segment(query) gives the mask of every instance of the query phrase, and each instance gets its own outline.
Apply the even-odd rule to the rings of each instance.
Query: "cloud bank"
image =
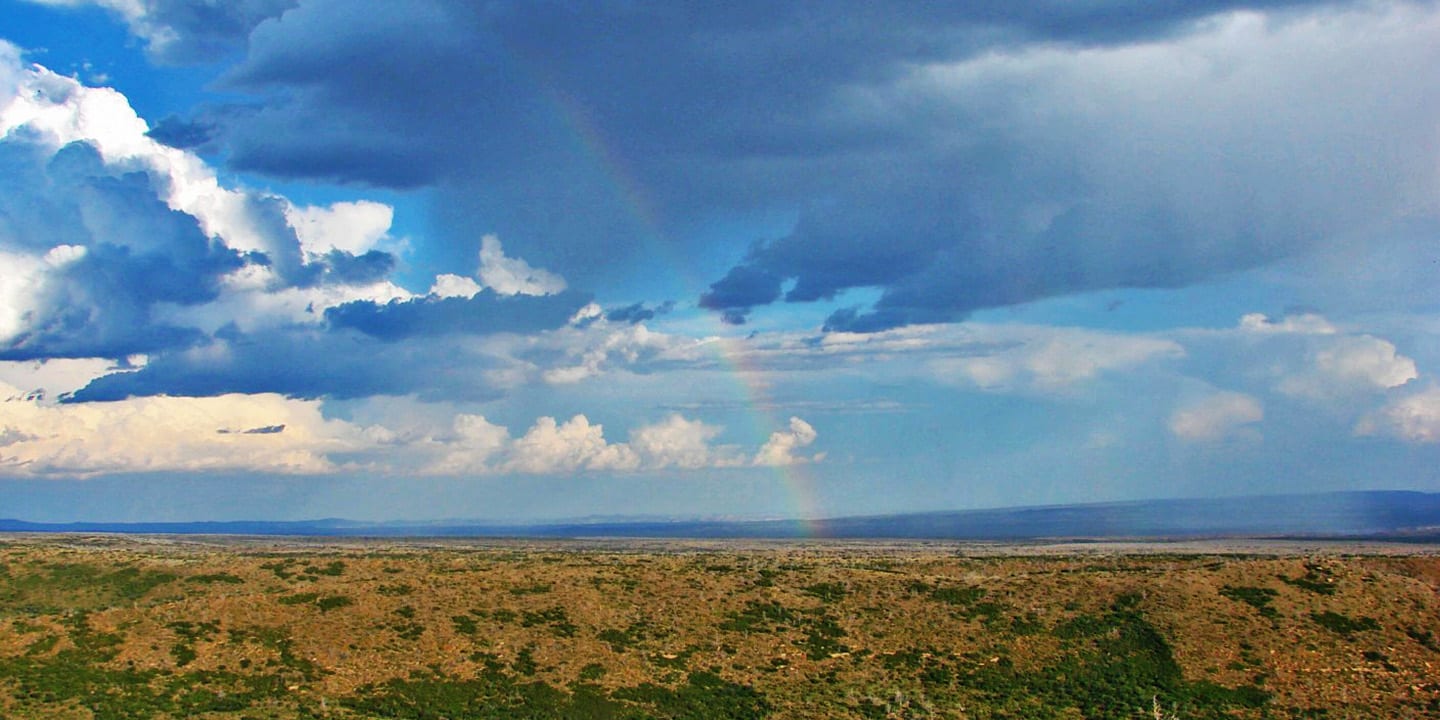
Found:
[[[737,323],[763,305],[831,300],[861,288],[879,290],[878,301],[833,312],[826,324],[833,331],[871,332],[908,324],[958,321],[976,310],[1101,289],[1182,287],[1395,231],[1407,219],[1436,217],[1438,139],[1428,128],[1440,109],[1440,91],[1418,71],[1440,61],[1440,11],[1431,3],[1208,2],[1175,4],[1086,2],[993,8],[966,2],[933,8],[842,3],[818,17],[801,2],[742,4],[710,9],[528,3],[481,8],[470,3],[432,0],[379,9],[315,0],[262,20],[229,24],[247,49],[224,83],[254,102],[203,109],[192,120],[235,168],[285,177],[439,189],[439,242],[456,243],[496,230],[524,257],[585,288],[604,285],[653,260],[656,234],[689,265],[714,237],[686,230],[722,216],[797,218],[786,231],[729,240],[735,261],[718,271],[699,302]],[[144,38],[160,26],[182,40],[196,31],[153,6],[134,3],[126,16]],[[277,12],[269,4],[241,13],[250,19]]]
[[[367,199],[303,206],[275,194],[227,186],[199,155],[156,142],[123,95],[111,89],[91,87],[23,61],[19,49],[0,40],[0,274],[0,362],[148,356],[139,370],[101,376],[66,399],[88,401],[155,395],[213,396],[234,393],[278,393],[307,398],[416,393],[470,399],[493,397],[501,388],[484,377],[484,369],[498,362],[474,339],[502,333],[527,333],[565,326],[589,296],[566,289],[564,278],[506,254],[495,236],[484,238],[475,279],[436,278],[437,293],[416,296],[391,280],[406,244],[390,236],[393,208]],[[415,338],[450,338],[431,345],[400,346],[398,341]]]
[[[519,436],[477,414],[455,412],[449,425],[413,430],[327,418],[320,401],[291,399],[274,393],[230,394],[207,397],[146,397],[106,403],[54,404],[5,384],[0,389],[0,476],[81,477],[118,473],[240,470],[249,472],[311,475],[350,472],[475,476],[653,472],[783,465],[821,460],[823,453],[803,458],[794,451],[814,443],[819,435],[809,423],[792,417],[787,431],[776,432],[751,456],[738,446],[715,444],[724,428],[673,414],[658,422],[631,430],[629,443],[606,440],[603,427],[580,414],[563,421],[541,416]]]

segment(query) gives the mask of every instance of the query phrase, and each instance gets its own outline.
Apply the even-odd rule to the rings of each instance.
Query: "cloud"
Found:
[[[428,294],[438,298],[454,298],[469,299],[480,293],[484,288],[472,278],[450,274],[438,274]]]
[[[243,48],[249,32],[261,21],[277,16],[297,4],[299,0],[227,0],[221,3],[210,0],[28,0],[40,4],[71,7],[86,5],[95,5],[109,10],[124,21],[133,35],[145,41],[147,51],[152,58],[168,63],[186,63],[212,61]]]
[[[295,232],[302,249],[310,255],[321,256],[337,250],[353,255],[362,255],[375,249],[388,235],[393,219],[393,209],[386,204],[370,201],[341,201],[328,206],[290,206],[286,208],[286,217]]]
[[[433,336],[456,333],[483,334],[503,332],[531,332],[565,325],[577,310],[590,302],[587,295],[571,292],[540,296],[518,295],[506,296],[484,290],[467,298],[431,296],[380,303],[369,300],[359,300],[325,309],[326,321],[333,327],[351,329],[386,340]]]
[[[837,373],[853,381],[860,378],[888,383],[905,377],[997,392],[1066,393],[1103,378],[1187,357],[1187,348],[1179,339],[1153,334],[1134,335],[1079,328],[983,323],[916,325],[873,333],[770,332],[747,337],[693,337],[650,329],[645,325],[619,325],[601,318],[529,337],[504,339],[504,354],[529,365],[524,377],[559,384],[577,382],[620,371],[644,375],[683,371],[732,373],[741,367],[749,382],[788,382],[786,374],[816,378],[825,373]]]
[[[81,477],[118,473],[232,470],[292,474],[327,474],[359,471],[382,474],[477,475],[645,472],[739,467],[750,464],[746,450],[714,443],[724,428],[673,414],[656,423],[633,428],[628,444],[607,441],[603,428],[580,413],[563,422],[541,416],[520,436],[478,414],[456,412],[445,405],[428,406],[427,413],[449,420],[427,421],[406,417],[407,408],[376,399],[378,423],[329,418],[322,401],[287,398],[275,393],[217,395],[205,397],[139,397],[119,401],[53,405],[33,394],[0,383],[0,476]],[[794,450],[814,443],[816,432],[805,422],[793,417],[789,431],[776,432],[755,457],[754,464],[780,464],[816,460],[792,455]]]
[[[43,396],[41,403],[57,401],[83,387],[95,378],[112,373],[133,371],[143,366],[147,359],[144,355],[134,355],[119,361],[97,358],[63,359],[49,359],[44,361],[16,362],[0,362],[0,386],[8,386],[30,392],[40,392]]]
[[[1334,334],[1338,331],[1327,319],[1320,315],[1312,313],[1306,313],[1285,316],[1276,321],[1261,313],[1250,313],[1240,317],[1239,328],[1243,331],[1260,334],[1293,334],[1326,335]]]
[[[0,103],[0,301],[0,360],[150,356],[144,369],[95,379],[69,399],[76,401],[119,400],[130,396],[282,392],[300,397],[353,397],[367,392],[432,394],[446,391],[471,399],[494,397],[498,386],[485,376],[507,361],[479,348],[432,340],[445,336],[535,332],[565,326],[590,297],[568,290],[559,276],[507,255],[494,236],[482,241],[477,282],[448,275],[436,278],[433,296],[418,297],[390,281],[402,243],[391,236],[392,207],[364,199],[307,207],[276,195],[226,187],[197,155],[157,143],[121,93],[105,88],[91,88],[37,66],[24,66],[15,47],[3,45],[0,60],[9,94]],[[363,336],[386,341],[426,337],[424,347],[378,349],[367,359],[347,356],[370,343]],[[464,357],[475,371],[462,378],[453,358]]]
[[[1192,359],[1185,371],[1202,375],[1206,380],[1233,387],[1240,386],[1251,392],[1276,393],[1276,399],[1304,400],[1310,413],[1323,405],[1327,412],[1348,413],[1369,403],[1365,397],[1403,386],[1421,375],[1416,360],[1400,352],[1392,341],[1361,331],[1369,328],[1350,325],[1342,326],[1317,313],[1304,313],[1273,319],[1257,312],[1244,315],[1236,327],[1218,330],[1186,329],[1174,331],[1174,336],[1186,345]]]
[[[508,257],[504,254],[500,239],[494,235],[487,235],[482,238],[480,254],[480,265],[477,274],[482,285],[501,295],[554,295],[566,290],[564,279],[543,269],[532,268],[523,259]]]
[[[1355,427],[1354,434],[1362,436],[1386,436],[1412,443],[1440,443],[1440,387],[1431,386],[1427,389],[1394,399],[1378,410],[1364,417]]]
[[[0,435],[6,439],[0,449],[0,475],[81,477],[112,473],[232,470],[293,474],[331,473],[339,469],[327,455],[356,448],[362,439],[352,426],[323,418],[318,402],[293,400],[272,394],[188,398],[156,397],[135,399],[123,402],[48,406],[21,398],[0,402]],[[14,395],[14,388],[0,388],[0,396]]]
[[[641,459],[645,467],[655,469],[674,467],[685,469],[744,465],[744,458],[735,447],[716,448],[711,443],[721,432],[722,428],[694,420],[687,419],[678,413],[672,413],[664,421],[636,429],[631,433],[629,445]]]
[[[863,184],[836,189],[836,200],[806,212],[792,233],[757,246],[704,296],[703,303],[737,321],[751,308],[781,299],[791,303],[831,299],[852,288],[880,288],[874,307],[841,309],[828,318],[827,330],[868,332],[910,323],[953,321],[976,310],[1107,288],[1183,286],[1343,244],[1417,214],[1434,217],[1437,174],[1434,164],[1414,160],[1440,151],[1433,136],[1417,130],[1440,108],[1440,92],[1412,82],[1401,69],[1435,62],[1440,15],[1432,5],[1386,4],[1379,9],[1333,11],[1280,19],[1247,12],[1220,16],[1165,41],[1083,49],[1039,45],[955,62],[922,63],[900,78],[853,89],[845,99],[852,113],[870,112],[874,122],[904,134],[907,142],[884,162],[851,171]],[[1366,140],[1356,140],[1356,126],[1367,126]]]
[[[818,435],[811,425],[798,417],[790,417],[788,430],[775,431],[754,456],[753,464],[760,466],[783,466],[821,461],[825,453],[819,453],[810,457],[797,455],[795,451],[809,446],[814,442]]]
[[[1210,443],[1233,439],[1260,440],[1259,432],[1252,426],[1264,419],[1264,411],[1260,401],[1251,396],[1236,392],[1220,391],[1189,403],[1175,410],[1169,418],[1168,426],[1171,433],[1182,440]]]
[[[224,79],[225,90],[249,94],[244,103],[196,110],[213,145],[237,169],[283,177],[439,188],[434,244],[458,244],[495,231],[523,258],[582,287],[599,287],[653,262],[656,231],[681,261],[715,257],[714,237],[690,231],[718,217],[800,217],[794,226],[764,232],[754,251],[719,277],[702,302],[736,323],[762,304],[832,298],[852,288],[879,288],[879,305],[838,312],[829,323],[836,330],[876,330],[907,323],[952,321],[980,308],[1111,287],[1176,287],[1305,252],[1432,205],[1417,188],[1432,187],[1434,139],[1423,129],[1436,110],[1437,92],[1409,69],[1435,63],[1436,11],[1430,4],[1269,2],[1067,3],[991,8],[969,3],[924,8],[843,2],[818,20],[801,2],[676,9],[534,3],[480,7],[456,0],[429,0],[379,8],[316,0],[253,26],[245,56]],[[739,233],[726,252],[736,258],[755,237]]]
[[[244,265],[241,254],[209,240],[192,217],[174,211],[156,197],[149,178],[141,173],[113,174],[89,144],[70,144],[50,156],[21,140],[0,140],[0,164],[8,170],[0,188],[0,277],[0,358],[13,360],[52,357],[126,356],[194,342],[198,332],[156,321],[152,310],[160,303],[189,306],[217,299],[225,276]]]
[[[803,420],[791,417],[789,430],[775,432],[751,459],[740,447],[713,443],[724,429],[674,413],[659,422],[633,429],[628,443],[607,442],[601,425],[592,423],[582,414],[560,423],[553,417],[540,417],[522,436],[512,439],[508,431],[477,416],[457,415],[455,434],[439,443],[445,449],[442,458],[426,468],[426,472],[441,474],[492,474],[496,473],[541,474],[584,472],[650,472],[674,469],[734,468],[750,465],[783,465],[822,460],[823,452],[807,458],[793,454],[796,449],[813,444],[818,434]]]
[[[605,319],[610,322],[635,323],[643,322],[668,313],[674,309],[675,305],[674,301],[666,301],[653,307],[648,307],[643,303],[634,303],[630,305],[612,308],[605,312]]]
[[[535,345],[539,353],[549,356],[549,367],[541,374],[545,382],[553,384],[567,384],[579,382],[602,374],[615,365],[636,367],[644,360],[654,358],[677,340],[654,332],[641,325],[613,328],[607,324],[593,323],[589,327],[554,335]],[[552,348],[558,349],[561,354],[557,358]]]
[[[233,393],[278,393],[301,398],[356,398],[374,395],[417,395],[428,400],[493,400],[505,390],[487,375],[508,365],[508,361],[463,335],[428,338],[426,343],[397,342],[354,332],[288,326],[245,333],[225,333],[186,349],[151,356],[143,369],[98,377],[72,395],[72,402],[116,401],[131,397],[167,394],[199,397]]]
[[[550,417],[542,417],[521,437],[514,441],[511,455],[501,467],[501,471],[540,474],[582,470],[633,470],[639,467],[639,457],[625,444],[609,444],[604,439],[602,426],[590,423],[584,415],[577,415],[562,424]]]
[[[524,295],[533,296],[557,295],[565,291],[567,286],[563,278],[542,269],[533,268],[522,259],[505,256],[500,239],[494,235],[484,235],[479,255],[479,265],[475,278],[449,274],[439,274],[428,294],[436,298],[473,298],[485,289],[502,296]]]
[[[87,87],[38,66],[23,66],[13,45],[0,52],[9,91],[0,104],[0,278],[0,360],[123,356],[190,348],[226,324],[276,326],[276,315],[288,322],[320,323],[318,312],[336,304],[363,299],[389,300],[409,295],[385,279],[396,267],[395,257],[373,247],[388,238],[391,209],[374,202],[338,203],[325,208],[298,208],[282,197],[222,187],[213,171],[195,155],[159,144],[146,135],[146,127],[122,95],[111,89]]]
[[[1024,390],[1046,392],[1060,391],[1110,372],[1129,369],[1159,359],[1184,357],[1186,351],[1180,344],[1170,339],[1061,328],[1021,327],[1017,328],[991,327],[984,331],[998,345],[991,349],[979,349],[968,357],[943,357],[933,360],[930,366],[939,378],[992,391]]]
[[[439,443],[443,450],[442,457],[425,468],[426,472],[438,475],[472,474],[491,471],[491,460],[507,448],[512,441],[508,429],[490,422],[480,415],[461,413],[455,416],[453,422],[453,436],[446,442]]]
[[[1388,341],[1368,335],[1338,337],[1311,352],[1307,367],[1281,379],[1277,387],[1280,392],[1287,395],[1322,399],[1342,397],[1356,393],[1380,391],[1401,386],[1419,377],[1414,360],[1398,353],[1395,346]]]

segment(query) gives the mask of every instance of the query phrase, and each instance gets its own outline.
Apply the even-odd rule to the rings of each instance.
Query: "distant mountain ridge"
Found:
[[[1440,494],[1411,491],[1359,491],[1316,494],[1137,501],[840,517],[820,520],[624,520],[543,522],[520,524],[463,521],[370,523],[335,519],[304,521],[113,522],[39,523],[0,518],[0,532],[244,535],[340,537],[607,537],[699,539],[748,538],[934,539],[1012,541],[1055,538],[1364,537],[1440,542]]]

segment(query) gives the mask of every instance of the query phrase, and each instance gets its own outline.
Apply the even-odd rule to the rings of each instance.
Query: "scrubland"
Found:
[[[1179,552],[1147,545],[1078,547],[1059,550],[929,544],[799,543],[340,543],[16,536],[0,543],[0,718],[1181,718],[1287,718],[1440,717],[1440,556],[1427,547],[1373,554],[1359,546]]]

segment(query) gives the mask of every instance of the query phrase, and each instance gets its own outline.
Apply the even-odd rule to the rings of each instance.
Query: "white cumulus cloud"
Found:
[[[329,206],[290,206],[286,208],[286,217],[296,234],[303,250],[313,255],[321,255],[332,250],[339,250],[359,255],[374,249],[387,238],[393,219],[393,208],[383,203],[363,201],[337,202]]]
[[[808,457],[797,455],[796,451],[812,444],[819,435],[810,424],[798,417],[790,417],[788,429],[774,432],[755,455],[753,464],[763,466],[783,466],[823,460],[823,453]]]
[[[0,397],[11,397],[0,405],[0,475],[78,477],[110,473],[166,471],[235,470],[297,474],[329,473],[339,469],[327,455],[360,447],[363,439],[353,426],[322,417],[319,402],[289,399],[276,394],[231,395],[203,398],[163,397],[134,398],[120,402],[50,405],[17,396],[16,388],[0,386]]]
[[[510,449],[510,456],[501,467],[502,471],[541,474],[587,470],[633,470],[639,467],[639,457],[627,445],[606,443],[601,425],[592,423],[583,415],[577,415],[560,424],[553,417],[542,417],[521,437],[515,440]]]
[[[1237,392],[1222,391],[1214,393],[1194,402],[1184,405],[1173,412],[1169,419],[1168,426],[1172,434],[1183,440],[1201,442],[1215,442],[1230,439],[1259,439],[1258,431],[1252,426],[1264,418],[1263,406],[1256,398]]]
[[[566,290],[566,282],[560,276],[545,270],[532,267],[522,259],[505,256],[500,239],[494,235],[485,235],[482,239],[478,276],[481,283],[502,295],[552,295]]]
[[[321,267],[305,264],[334,249],[358,254],[386,241],[393,213],[389,206],[371,201],[341,202],[325,207],[297,207],[281,196],[223,186],[214,171],[196,154],[162,144],[147,136],[148,127],[122,94],[111,88],[89,87],[37,65],[24,64],[17,48],[0,40],[0,148],[19,159],[27,178],[0,176],[0,192],[8,196],[9,223],[0,223],[0,342],[40,326],[65,327],[57,316],[79,317],[78,303],[93,302],[92,324],[116,324],[100,331],[144,333],[144,327],[118,328],[123,323],[168,322],[209,332],[232,322],[245,326],[318,321],[325,308],[357,299],[384,301],[411,296],[402,287],[376,277],[319,284],[314,280]],[[137,291],[137,308],[126,308],[109,288],[89,288],[95,279],[67,271],[93,259],[102,245],[123,248],[130,258],[143,256],[160,268],[167,261],[178,263],[178,279],[219,294],[211,300],[189,295],[181,303],[149,302]],[[75,160],[86,153],[71,153],[58,169],[46,163],[76,142],[92,148],[98,160]],[[218,261],[230,251],[265,253],[266,262],[243,261],[227,267]],[[195,258],[198,252],[209,252],[213,259],[208,265]],[[146,284],[164,287],[176,284],[177,277]]]
[[[1393,400],[1380,409],[1364,417],[1355,428],[1355,434],[1363,436],[1387,436],[1413,443],[1440,443],[1440,386],[1432,386],[1426,390]]]
[[[677,413],[673,413],[662,422],[632,430],[629,444],[643,460],[646,468],[659,469],[673,466],[685,469],[694,469],[717,466],[743,465],[744,459],[733,447],[714,447],[711,442],[720,434],[722,428],[686,418]]]
[[[470,298],[482,291],[483,287],[471,278],[447,273],[443,273],[436,276],[433,284],[429,291],[429,295],[440,298]]]
[[[1378,391],[1401,386],[1418,377],[1417,367],[1413,359],[1398,353],[1396,347],[1388,341],[1368,335],[1338,337],[1312,352],[1307,367],[1281,379],[1277,389],[1285,395],[1316,398],[1330,398],[1358,392]]]

